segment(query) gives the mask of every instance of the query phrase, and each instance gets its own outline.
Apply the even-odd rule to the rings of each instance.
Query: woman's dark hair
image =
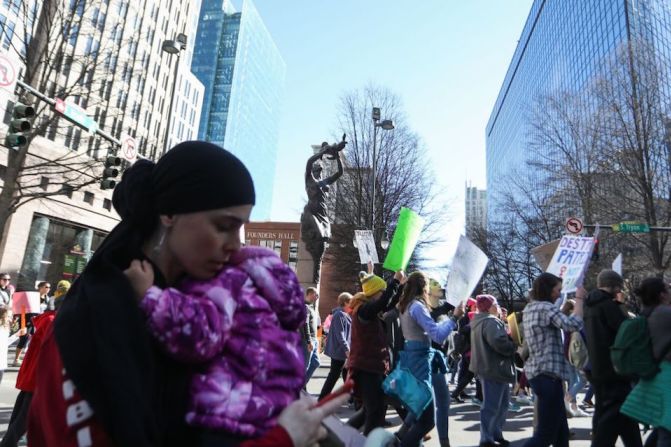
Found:
[[[663,279],[656,277],[651,277],[643,280],[634,292],[639,298],[644,306],[651,307],[661,304],[661,294],[667,290],[667,286]]]
[[[416,271],[409,275],[406,283],[403,288],[401,296],[399,300],[398,307],[401,313],[405,312],[414,299],[418,299],[428,306],[428,305],[424,300],[424,291],[430,282],[428,278],[422,271]]]
[[[555,275],[550,273],[544,272],[536,278],[533,284],[531,292],[531,298],[536,301],[543,301],[552,302],[551,292],[557,284],[562,282],[562,279]]]

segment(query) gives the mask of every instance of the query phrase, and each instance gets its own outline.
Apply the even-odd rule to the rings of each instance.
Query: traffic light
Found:
[[[119,167],[121,164],[121,158],[114,155],[108,155],[105,160],[105,165],[103,172],[103,178],[101,182],[101,189],[112,189],[116,186],[116,182],[115,178],[119,175]]]
[[[32,124],[29,118],[35,117],[35,111],[34,107],[16,102],[13,107],[11,119],[9,125],[9,130],[6,136],[6,143],[9,147],[16,148],[22,147],[27,143],[27,139],[24,134],[32,129]]]

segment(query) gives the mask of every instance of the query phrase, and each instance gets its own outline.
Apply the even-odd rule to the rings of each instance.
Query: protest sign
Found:
[[[372,231],[368,230],[355,230],[355,236],[361,264],[367,264],[370,260],[375,264],[379,263],[379,261],[374,239]]]
[[[556,250],[556,249],[559,244],[560,240],[555,240],[546,244],[532,248],[530,251],[536,262],[541,269],[541,270],[545,271],[548,267]]]
[[[417,244],[420,235],[424,225],[424,219],[410,209],[403,207],[401,210],[395,232],[386,258],[384,262],[383,267],[388,270],[395,271],[405,269]]]
[[[474,244],[464,236],[462,235],[459,240],[458,246],[451,265],[447,280],[446,298],[449,303],[456,306],[463,300],[469,297],[475,288],[483,273],[489,260],[485,254]]]
[[[20,292],[15,292],[12,296],[12,312],[16,315],[23,313],[21,312],[30,313],[40,313],[40,299],[39,292],[35,291],[24,291]]]
[[[615,259],[612,264],[612,270],[618,273],[618,274],[622,276],[623,262],[623,255],[621,252]]]
[[[549,265],[546,271],[556,275],[563,279],[562,292],[568,294],[576,291],[582,284],[584,273],[589,265],[591,259],[594,246],[594,237],[583,237],[566,235],[562,237]]]

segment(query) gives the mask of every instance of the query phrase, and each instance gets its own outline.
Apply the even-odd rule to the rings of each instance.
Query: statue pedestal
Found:
[[[300,239],[298,245],[298,249],[296,271],[300,285],[304,290],[310,287],[318,288],[318,284],[314,284],[313,278],[314,260],[311,254],[306,249],[305,243]]]

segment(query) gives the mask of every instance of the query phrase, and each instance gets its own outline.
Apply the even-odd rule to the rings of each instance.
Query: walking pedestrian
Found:
[[[317,337],[317,332],[319,325],[319,317],[315,308],[315,304],[319,296],[316,288],[312,287],[308,287],[305,292],[305,305],[307,316],[301,332],[304,348],[305,346],[305,385],[309,381],[316,369],[320,366],[319,353],[319,345]]]
[[[640,447],[642,443],[637,422],[620,412],[620,408],[632,389],[630,380],[617,374],[613,367],[610,356],[610,350],[621,324],[627,317],[627,312],[623,304],[616,301],[616,295],[622,291],[623,283],[622,277],[614,270],[602,270],[597,277],[597,289],[590,293],[585,303],[584,318],[586,340],[591,367],[589,379],[593,387],[596,401],[592,422],[593,433],[592,446],[597,447],[613,446],[619,436],[626,447]]]
[[[332,391],[339,376],[342,375],[343,382],[346,380],[347,370],[344,365],[349,355],[350,349],[351,317],[345,310],[349,305],[352,297],[351,293],[343,292],[338,297],[338,307],[331,312],[332,317],[324,353],[331,358],[331,362],[330,369],[319,396],[320,400]]]
[[[363,291],[355,295],[351,301],[352,313],[352,320],[350,354],[346,365],[352,372],[352,377],[355,383],[355,394],[362,400],[362,407],[348,420],[347,424],[356,428],[362,428],[365,436],[377,427],[383,427],[386,407],[385,395],[382,388],[382,383],[386,374],[389,370],[389,356],[384,325],[379,316],[388,310],[394,304],[393,300],[400,285],[405,282],[406,277],[403,271],[397,271],[389,282],[385,282],[382,278],[372,273],[360,272],[360,279]]]
[[[652,353],[655,360],[659,362],[659,372],[650,380],[641,379],[627,398],[621,409],[622,413],[634,418],[638,421],[655,428],[657,433],[657,447],[671,447],[671,332],[669,328],[671,324],[671,292],[668,285],[660,278],[655,277],[644,279],[635,291],[643,306],[642,315],[647,318],[648,329],[652,345]]]
[[[401,353],[401,364],[410,370],[417,379],[425,382],[433,392],[433,400],[421,415],[408,416],[400,435],[402,447],[418,447],[423,437],[437,424],[440,446],[449,447],[448,423],[449,401],[449,393],[446,377],[447,367],[446,360],[442,352],[431,347],[431,341],[442,345],[452,331],[456,330],[456,322],[463,312],[461,308],[455,309],[455,316],[436,323],[431,317],[429,304],[430,300],[429,279],[424,273],[417,271],[409,276],[401,294],[398,306],[400,313],[401,326],[405,340],[404,349]]]
[[[478,295],[476,299],[478,313],[475,314],[471,331],[471,357],[470,370],[479,376],[482,383],[483,393],[483,401],[480,413],[480,447],[493,447],[497,445],[507,446],[509,442],[503,438],[503,431],[510,400],[510,387],[515,379],[513,360],[516,349],[515,343],[506,332],[504,324],[499,318],[499,308],[496,298],[490,295]]]
[[[14,291],[11,285],[11,276],[7,273],[0,273],[0,306],[9,307],[11,308],[11,300],[13,292]]]
[[[526,306],[523,316],[524,338],[529,350],[529,355],[524,367],[526,375],[536,398],[537,410],[537,423],[532,437],[525,443],[525,447],[544,447],[552,445],[556,447],[567,447],[569,442],[569,431],[564,396],[564,381],[571,379],[572,369],[564,353],[562,337],[562,330],[568,332],[579,331],[582,327],[583,301],[587,293],[583,288],[578,289],[572,315],[568,316],[561,312],[554,304],[561,295],[562,279],[548,272],[540,274],[534,281],[531,294],[532,301]]]

